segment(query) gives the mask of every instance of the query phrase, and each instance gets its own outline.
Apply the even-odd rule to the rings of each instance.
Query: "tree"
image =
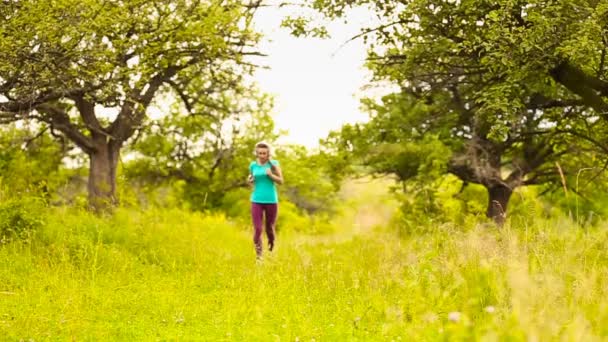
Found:
[[[520,121],[511,123],[507,128],[504,138],[498,139],[490,136],[490,125],[473,110],[451,110],[452,98],[444,97],[448,102],[433,99],[429,102],[424,102],[406,93],[395,93],[384,96],[381,102],[366,100],[364,105],[370,113],[370,121],[364,124],[348,125],[334,133],[332,139],[328,141],[340,155],[349,154],[352,161],[362,163],[370,173],[395,175],[405,188],[406,183],[431,183],[446,173],[451,173],[461,179],[464,185],[471,183],[483,185],[488,194],[487,216],[500,224],[504,222],[510,197],[515,189],[521,186],[558,182],[560,175],[554,163],[566,155],[583,151],[583,146],[562,134],[550,120],[534,111],[527,111]],[[563,168],[576,165],[572,162],[563,162]]]
[[[130,137],[144,125],[148,109],[162,94],[176,93],[190,109],[189,102],[200,93],[211,94],[219,92],[228,84],[237,83],[256,67],[245,59],[249,55],[258,55],[253,49],[259,37],[251,28],[251,20],[260,1],[220,0],[195,1],[177,0],[103,0],[28,0],[24,1],[2,1],[0,5],[0,124],[30,118],[48,124],[54,132],[59,132],[79,147],[90,157],[88,190],[91,207],[100,209],[116,202],[116,171],[121,149]]]
[[[381,58],[405,65],[407,73],[423,55],[432,53],[445,58],[435,60],[439,72],[455,66],[449,62],[459,57],[465,59],[472,54],[479,57],[481,70],[487,75],[501,81],[502,96],[497,93],[497,99],[514,101],[518,105],[518,89],[521,84],[541,85],[551,80],[568,90],[567,96],[577,95],[576,98],[599,113],[605,112],[607,107],[608,86],[606,64],[606,57],[608,45],[608,2],[604,0],[565,0],[561,1],[539,0],[475,0],[453,1],[423,0],[388,1],[380,2],[368,0],[308,0],[308,5],[331,18],[346,16],[348,7],[365,6],[375,13],[382,22],[379,26],[362,28],[361,38],[375,38],[376,56],[378,51],[385,50]],[[293,27],[299,35],[305,30],[303,20],[299,20]],[[550,98],[556,100],[562,96],[554,96]]]
[[[606,32],[606,1],[561,2],[531,1],[437,1],[433,0],[376,2],[368,1],[316,0],[309,3],[328,17],[342,17],[348,7],[362,5],[370,7],[382,21],[380,26],[363,28],[360,36],[370,43],[368,66],[373,72],[376,80],[387,80],[399,86],[401,93],[384,99],[389,108],[383,114],[400,109],[411,112],[383,122],[401,131],[397,141],[408,141],[415,135],[433,134],[454,152],[446,169],[466,182],[480,183],[488,189],[488,216],[502,223],[509,198],[517,186],[552,180],[558,174],[552,163],[566,153],[575,151],[572,136],[602,144],[588,128],[597,125],[599,107],[593,102],[600,96],[597,78],[590,77],[585,71],[595,69],[599,78],[604,72],[605,45],[601,37]],[[572,82],[579,84],[584,90],[573,91]]]

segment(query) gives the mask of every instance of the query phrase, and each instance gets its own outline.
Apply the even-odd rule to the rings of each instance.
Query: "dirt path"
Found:
[[[392,181],[385,179],[362,179],[348,181],[340,191],[341,211],[336,217],[332,219],[332,223],[336,228],[335,233],[324,235],[304,236],[300,236],[295,240],[296,245],[301,244],[317,244],[338,243],[345,242],[352,239],[356,236],[370,234],[378,227],[386,226],[390,221],[396,210],[398,205],[393,195],[389,191]]]

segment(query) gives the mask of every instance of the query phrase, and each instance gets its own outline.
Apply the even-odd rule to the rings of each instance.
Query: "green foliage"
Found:
[[[244,222],[250,223],[251,219],[251,203],[250,199],[251,195],[251,188],[240,188],[227,192],[222,198],[222,202],[220,208],[228,217],[235,218],[240,218]]]
[[[9,199],[5,199],[0,196],[0,246],[15,240],[24,241],[29,241],[34,233],[44,225],[47,213],[45,209],[45,205],[41,199],[32,197],[26,197]]]
[[[121,1],[28,0],[0,2],[0,123],[30,119],[46,124],[82,149],[103,173],[92,173],[89,189],[92,207],[101,203],[116,202],[114,171],[121,149],[131,137],[143,127],[154,101],[179,98],[186,109],[179,114],[205,115],[208,108],[224,108],[237,101],[246,81],[256,67],[246,57],[260,54],[253,50],[261,36],[252,30],[252,17],[260,3],[245,4],[241,1],[145,1],[137,0]],[[208,128],[202,124],[197,129]]]
[[[326,212],[317,213],[313,215],[289,201],[282,201],[279,205],[279,216],[277,222],[277,231],[282,232],[295,232],[305,234],[322,234],[331,233],[336,228],[331,225],[329,217]]]
[[[395,195],[400,204],[400,210],[393,219],[395,225],[399,227],[399,233],[404,236],[414,236],[435,231],[437,227],[447,222],[458,225],[467,226],[475,222],[483,221],[487,202],[487,192],[482,186],[474,184],[465,184],[455,176],[448,174],[432,179],[426,179],[420,182],[412,182],[400,189],[395,187]]]
[[[329,168],[327,159],[322,154],[312,153],[302,146],[292,145],[285,145],[283,146],[278,146],[275,158],[280,161],[285,183],[279,187],[281,197],[296,205],[299,209],[304,210],[310,214],[321,212],[327,213],[331,212],[335,203],[335,197],[338,186],[334,181],[333,171]]]
[[[421,97],[447,90],[447,95],[454,99],[449,107],[474,111],[478,121],[486,121],[489,138],[499,140],[513,136],[511,124],[520,121],[524,110],[533,110],[547,118],[541,127],[546,129],[549,121],[568,121],[566,132],[579,132],[581,123],[597,126],[597,114],[606,111],[604,83],[608,72],[604,65],[606,49],[606,1],[564,1],[554,2],[541,0],[519,1],[505,0],[490,2],[474,0],[440,3],[432,0],[416,1],[356,1],[334,0],[324,1],[310,0],[307,5],[330,18],[343,17],[348,18],[346,9],[357,6],[368,6],[382,21],[382,25],[362,28],[362,34],[370,48],[368,65],[378,80],[388,80]],[[594,120],[580,107],[595,109]],[[557,117],[549,112],[555,108],[559,108]],[[568,116],[558,115],[568,111]]]
[[[20,99],[30,99],[46,90],[55,92],[60,90],[73,91],[84,87],[91,99],[112,107],[125,96],[127,90],[139,89],[150,82],[151,78],[169,69],[176,69],[188,73],[185,63],[202,72],[208,68],[210,63],[220,60],[241,61],[240,55],[229,56],[237,45],[255,42],[258,36],[249,29],[249,9],[234,1],[221,4],[215,1],[189,3],[185,1],[114,1],[106,3],[68,0],[50,1],[32,1],[4,2],[0,7],[3,18],[1,29],[5,34],[0,46],[2,55],[0,67],[4,81],[20,75],[19,82],[10,85],[9,90]],[[235,44],[229,37],[243,40]],[[239,25],[239,19],[245,20],[244,25]],[[227,69],[219,68],[218,73]]]
[[[278,135],[274,132],[274,123],[270,114],[272,107],[272,99],[266,95],[260,94],[253,88],[228,89],[219,99],[211,98],[195,105],[193,109],[197,114],[190,116],[183,116],[184,108],[176,103],[171,114],[151,123],[141,135],[132,148],[135,158],[125,165],[125,175],[130,182],[137,184],[143,191],[151,194],[157,186],[171,191],[192,209],[203,210],[220,206],[223,198],[229,192],[246,186],[247,167],[253,158],[253,147],[260,140],[274,141]],[[216,104],[209,107],[210,101]]]
[[[287,17],[282,21],[281,26],[285,27],[290,29],[292,34],[297,37],[305,36],[309,36],[319,38],[328,38],[329,34],[326,28],[321,26],[310,26],[310,20],[306,18],[300,17],[295,18],[291,17]]]
[[[582,227],[587,227],[596,225],[608,217],[607,205],[608,201],[607,192],[605,188],[607,182],[605,178],[606,176],[602,166],[598,166],[594,168],[581,168],[576,172],[565,177],[565,184],[559,184],[549,185],[541,187],[527,197],[534,197],[533,194],[545,193],[543,197],[543,206],[544,210],[540,212],[554,215],[558,212],[566,214]]]
[[[17,128],[13,124],[0,129],[0,173],[0,187],[11,190],[9,195],[27,194],[31,196],[43,196],[49,198],[66,178],[61,167],[62,161],[66,154],[44,128],[39,132],[26,128]]]
[[[496,197],[498,188],[514,190],[521,186],[560,182],[560,172],[572,176],[581,168],[599,166],[592,155],[606,155],[605,145],[606,121],[601,113],[607,110],[605,80],[607,76],[605,65],[607,23],[605,19],[606,1],[560,2],[504,0],[490,3],[476,0],[448,2],[426,1],[376,1],[310,0],[307,5],[331,19],[343,17],[348,21],[348,9],[359,6],[369,7],[382,21],[377,27],[362,27],[361,36],[369,47],[367,67],[372,71],[375,81],[387,81],[400,87],[398,92],[384,96],[381,101],[365,100],[364,105],[371,114],[371,121],[362,127],[344,128],[340,134],[346,143],[331,142],[346,154],[360,146],[359,159],[378,153],[367,164],[405,180],[416,176],[416,163],[412,156],[425,147],[413,148],[413,144],[420,144],[423,136],[435,139],[449,150],[449,159],[442,170],[452,173],[468,183],[482,184]],[[502,214],[490,203],[486,213],[500,222]],[[499,202],[506,199],[491,198],[489,203]],[[554,166],[557,161],[561,166],[561,172]]]
[[[368,152],[364,162],[369,165],[374,173],[385,174],[396,174],[402,182],[415,179],[434,179],[445,172],[450,155],[449,149],[437,139],[431,136],[427,136],[419,142],[385,143],[381,143],[371,148]]]
[[[420,227],[428,233],[401,238],[377,220],[387,206],[378,183],[359,183],[344,186],[345,218],[354,220],[347,226],[335,226],[332,234],[295,234],[287,221],[280,232],[276,250],[257,265],[250,231],[218,214],[203,214],[174,209],[148,210],[118,209],[113,215],[102,217],[72,208],[52,208],[29,243],[14,242],[0,247],[0,310],[0,334],[8,339],[146,340],[151,339],[262,340],[277,338],[288,340],[466,340],[600,340],[608,337],[606,299],[608,256],[605,246],[608,238],[604,224],[583,231],[564,218],[546,220],[528,216],[520,225],[508,224],[498,231],[468,222],[463,226],[431,225]]]

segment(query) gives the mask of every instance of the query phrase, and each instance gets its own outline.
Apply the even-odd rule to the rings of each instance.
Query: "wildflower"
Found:
[[[493,306],[487,306],[485,309],[486,312],[489,313],[494,313],[495,311],[495,307]]]
[[[459,312],[450,312],[448,315],[448,320],[452,322],[456,322],[460,321],[461,317],[461,313]]]

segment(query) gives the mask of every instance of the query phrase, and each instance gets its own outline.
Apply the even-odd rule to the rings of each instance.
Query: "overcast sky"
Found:
[[[359,110],[360,99],[362,92],[361,88],[367,83],[369,73],[363,68],[366,51],[361,39],[344,44],[350,38],[358,33],[362,23],[369,23],[371,19],[370,14],[362,10],[351,13],[348,25],[343,22],[334,22],[328,27],[332,37],[328,39],[298,38],[291,36],[288,30],[280,27],[281,20],[286,15],[294,12],[294,8],[265,7],[259,10],[256,27],[267,36],[260,46],[260,50],[269,56],[261,60],[270,70],[259,70],[255,76],[262,90],[275,96],[274,120],[278,129],[288,130],[288,135],[283,141],[296,143],[311,147],[317,147],[319,138],[323,138],[332,130],[340,128],[344,123],[367,120],[367,115]]]

